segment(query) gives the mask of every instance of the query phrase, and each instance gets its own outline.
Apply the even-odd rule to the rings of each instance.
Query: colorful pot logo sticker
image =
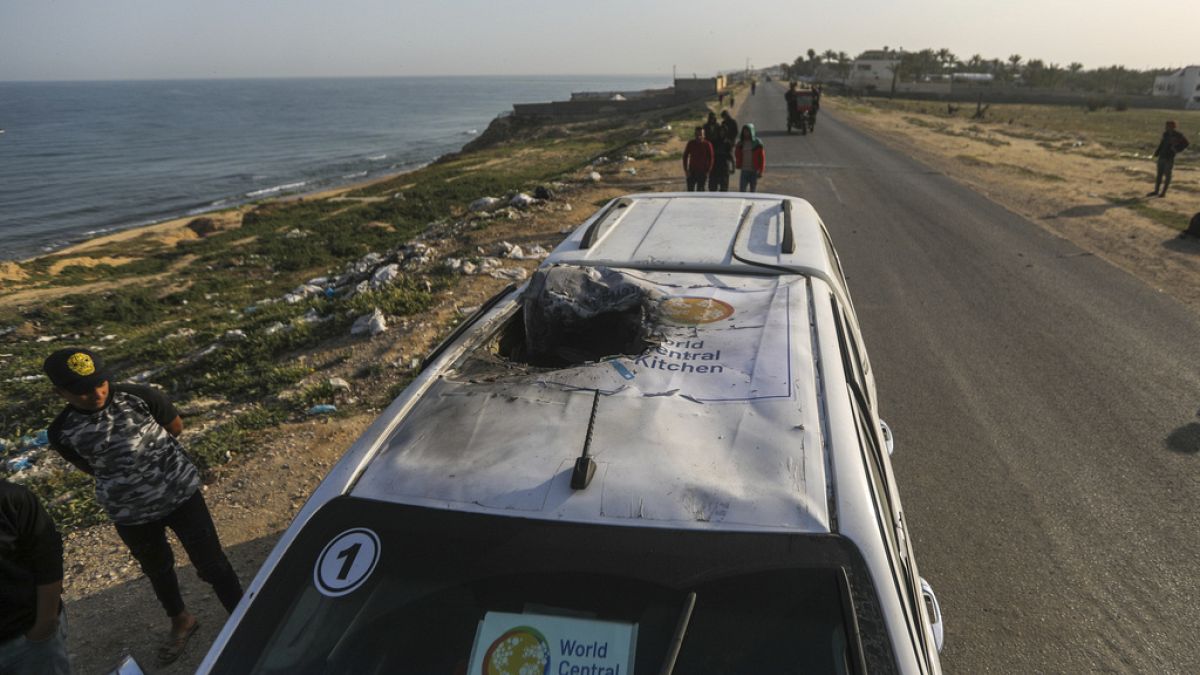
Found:
[[[549,645],[540,631],[528,626],[519,626],[506,632],[494,641],[485,653],[481,675],[547,675],[550,670]]]
[[[658,307],[664,318],[673,323],[685,325],[695,325],[715,322],[725,319],[734,314],[734,308],[726,302],[712,298],[681,296],[675,296],[663,300]]]

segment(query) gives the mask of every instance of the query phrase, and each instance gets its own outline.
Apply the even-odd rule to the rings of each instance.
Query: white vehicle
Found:
[[[630,673],[938,673],[942,626],[936,598],[918,574],[891,466],[892,434],[877,415],[875,383],[840,266],[822,222],[807,201],[778,194],[638,194],[610,202],[557,248],[526,285],[502,292],[462,325],[430,356],[421,374],[336,465],[280,540],[200,667],[200,672],[626,675]]]

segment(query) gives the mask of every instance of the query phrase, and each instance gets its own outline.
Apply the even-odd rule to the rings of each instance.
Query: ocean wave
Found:
[[[345,179],[350,179],[364,177],[368,175],[368,171],[364,170],[365,171],[361,171],[343,175],[342,178]]]
[[[368,156],[364,159],[371,161],[380,161],[387,158],[389,156],[386,154],[380,154],[378,155]]]
[[[296,189],[302,187],[307,184],[307,181],[299,181],[261,189],[245,193],[245,197],[254,198],[277,193],[284,191]]]
[[[464,132],[462,133],[465,135],[478,135],[479,131],[476,129],[471,129]]]

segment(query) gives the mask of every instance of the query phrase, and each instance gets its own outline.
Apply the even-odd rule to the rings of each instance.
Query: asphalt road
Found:
[[[738,122],[755,122],[766,148],[767,172],[758,189],[808,198],[826,223],[844,264],[877,379],[882,412],[897,437],[894,463],[921,573],[937,591],[947,628],[942,664],[947,673],[1200,673],[1200,380],[1196,366],[1200,343],[1200,316],[1167,296],[941,174],[881,144],[824,110],[813,136],[786,135],[782,89],[773,83],[746,100]]]

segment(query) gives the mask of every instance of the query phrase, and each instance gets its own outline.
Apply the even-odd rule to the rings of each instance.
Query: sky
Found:
[[[1104,0],[1010,0],[1003,2],[972,0],[880,0],[812,3],[801,0],[695,0],[664,2],[649,0],[135,0],[0,0],[0,81],[339,76],[590,74],[658,74],[703,75],[790,62],[808,49],[845,51],[852,56],[870,48],[948,48],[964,61],[973,54],[1004,59],[1013,54],[1065,65],[1076,60],[1089,68],[1117,64],[1133,68],[1172,67],[1200,63],[1200,42],[1188,27],[1196,22],[1195,0],[1156,0],[1152,3]]]

